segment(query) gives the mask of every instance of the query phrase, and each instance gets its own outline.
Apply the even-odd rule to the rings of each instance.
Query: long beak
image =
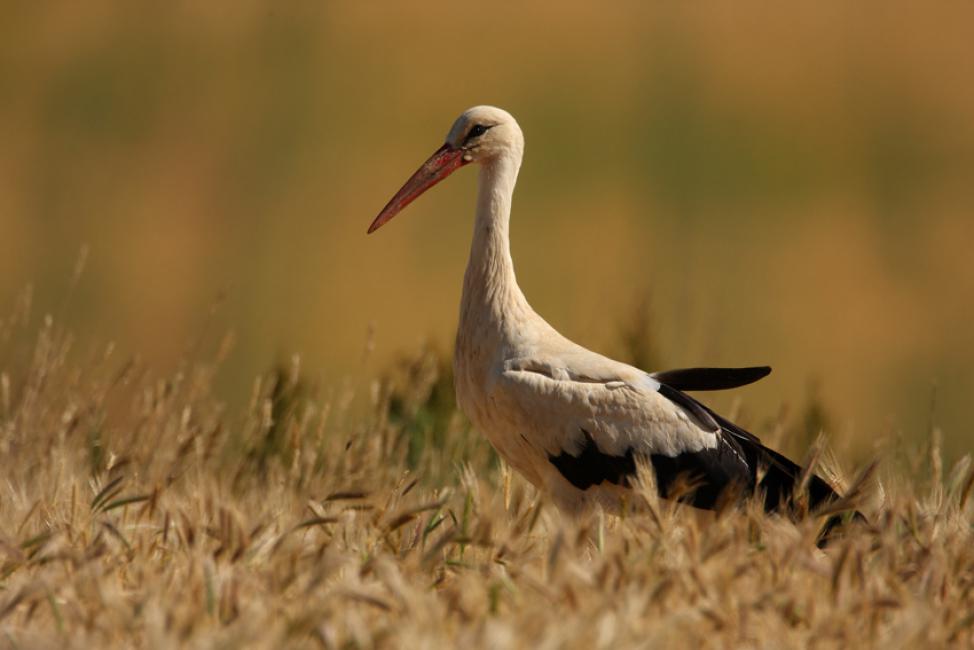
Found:
[[[463,158],[464,151],[460,148],[453,148],[448,144],[444,144],[414,173],[377,216],[368,229],[368,234],[373,232],[390,220],[404,208],[427,190],[467,163]]]

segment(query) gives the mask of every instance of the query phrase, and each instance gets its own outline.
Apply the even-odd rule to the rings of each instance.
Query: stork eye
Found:
[[[475,124],[471,129],[468,134],[466,139],[469,140],[478,137],[482,135],[487,131],[489,127],[481,124]]]

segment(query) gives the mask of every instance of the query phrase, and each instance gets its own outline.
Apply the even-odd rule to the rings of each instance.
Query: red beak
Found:
[[[404,208],[427,190],[467,163],[463,158],[464,151],[459,148],[453,148],[448,144],[444,144],[414,173],[377,216],[368,229],[368,234],[373,232],[390,220]]]

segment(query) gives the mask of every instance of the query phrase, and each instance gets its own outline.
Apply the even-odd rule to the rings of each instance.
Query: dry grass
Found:
[[[75,647],[884,647],[969,646],[974,640],[974,547],[971,534],[972,469],[966,457],[956,468],[940,468],[935,444],[922,480],[905,472],[888,482],[888,501],[870,528],[857,530],[823,553],[813,545],[814,528],[738,510],[711,521],[653,499],[651,513],[619,519],[566,522],[530,488],[499,465],[488,447],[453,411],[449,389],[434,357],[422,353],[375,386],[368,416],[355,415],[350,394],[323,391],[303,380],[297,363],[259,378],[246,414],[226,413],[210,387],[220,359],[188,363],[166,378],[107,352],[83,361],[72,360],[70,339],[48,322],[26,356],[7,322],[0,330],[7,340],[0,394],[0,648]]]

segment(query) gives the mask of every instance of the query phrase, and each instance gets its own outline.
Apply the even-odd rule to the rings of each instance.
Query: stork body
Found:
[[[481,165],[473,239],[464,281],[454,361],[458,405],[511,466],[568,512],[579,512],[596,503],[614,509],[632,484],[640,458],[653,468],[659,493],[666,498],[682,477],[697,488],[683,498],[696,507],[713,508],[727,488],[746,493],[762,488],[767,510],[775,510],[789,500],[800,469],[795,463],[760,444],[758,439],[712,412],[682,391],[728,388],[749,383],[769,373],[769,368],[693,369],[652,374],[585,349],[561,335],[531,308],[516,281],[508,240],[511,201],[523,153],[523,136],[514,118],[501,109],[482,105],[466,111],[454,124],[444,145],[421,167],[372,223],[369,233],[380,227],[420,194],[463,165],[474,161]],[[813,476],[808,488],[811,506],[838,497],[820,478]]]

